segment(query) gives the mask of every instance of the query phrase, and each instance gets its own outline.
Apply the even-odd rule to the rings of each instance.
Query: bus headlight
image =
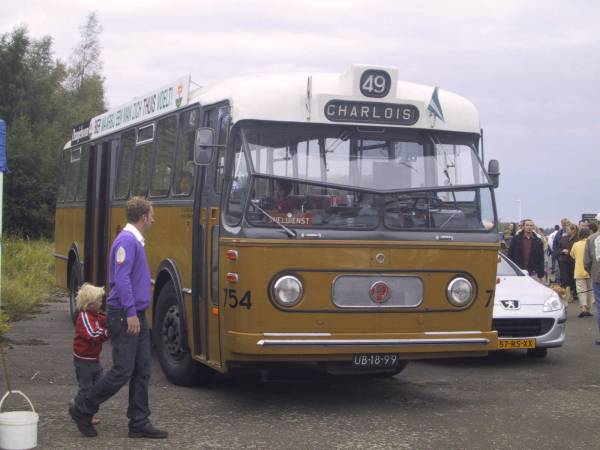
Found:
[[[303,287],[301,282],[297,277],[289,275],[284,275],[276,280],[272,289],[274,297],[278,304],[285,307],[291,307],[296,305],[301,300],[303,293]]]
[[[447,288],[447,298],[450,303],[455,306],[460,307],[464,307],[468,305],[473,299],[474,290],[471,282],[466,278],[458,277],[451,280]]]

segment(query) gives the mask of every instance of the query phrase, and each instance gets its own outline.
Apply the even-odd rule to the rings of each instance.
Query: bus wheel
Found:
[[[71,269],[69,279],[69,296],[70,316],[73,323],[75,323],[77,318],[77,312],[76,297],[78,292],[81,285],[79,272],[76,265],[78,263],[75,261]]]
[[[172,281],[168,282],[161,290],[157,302],[155,315],[154,330],[155,347],[161,367],[169,381],[177,385],[188,386],[205,385],[210,382],[214,374],[213,370],[195,361],[189,352],[182,349],[182,340],[187,338],[181,334],[181,313]]]

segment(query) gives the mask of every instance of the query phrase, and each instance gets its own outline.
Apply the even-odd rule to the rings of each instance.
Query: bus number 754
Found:
[[[229,308],[245,307],[249,310],[251,307],[251,292],[247,290],[239,300],[235,289],[224,289],[225,295],[225,305],[231,307]]]

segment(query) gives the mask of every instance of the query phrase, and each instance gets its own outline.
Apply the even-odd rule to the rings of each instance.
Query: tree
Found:
[[[97,77],[101,79],[102,63],[100,57],[101,51],[99,37],[102,31],[102,28],[98,20],[95,12],[89,14],[85,25],[80,27],[81,41],[78,46],[74,49],[70,59],[69,76],[69,82],[74,90],[78,90],[88,80]]]
[[[104,79],[101,73],[102,68],[100,38],[102,29],[95,12],[88,15],[85,24],[80,29],[81,41],[73,50],[67,70],[67,80],[65,84],[67,91],[67,100],[69,111],[70,126],[79,123],[105,111],[104,90]]]
[[[0,117],[7,122],[7,159],[11,173],[5,177],[4,225],[8,233],[19,233],[30,237],[49,236],[53,234],[57,184],[59,176],[58,163],[60,153],[71,132],[73,125],[88,119],[104,111],[104,81],[101,75],[99,36],[101,29],[95,14],[91,14],[82,30],[82,41],[74,50],[68,67],[53,57],[51,38],[31,39],[25,27],[19,27],[11,33],[0,36]]]
[[[66,76],[64,65],[52,58],[52,41],[50,37],[34,40],[30,39],[26,28],[20,27],[11,34],[2,35],[0,39],[0,114],[7,123],[7,160],[12,172],[5,178],[4,222],[7,232],[20,232],[29,236],[50,235],[52,229],[56,186],[56,157],[59,146],[59,136],[65,127],[60,121],[64,90],[61,84]]]

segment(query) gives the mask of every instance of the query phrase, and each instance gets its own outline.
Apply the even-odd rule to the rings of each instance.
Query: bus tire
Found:
[[[214,371],[208,367],[201,364],[193,359],[191,353],[182,349],[181,340],[187,337],[181,335],[180,305],[177,300],[174,283],[170,281],[164,285],[159,294],[155,313],[154,330],[154,343],[160,365],[168,380],[176,385],[191,386],[206,385],[211,381],[214,375]]]
[[[78,311],[76,303],[76,297],[80,287],[81,287],[80,274],[77,265],[77,261],[75,261],[72,266],[70,271],[69,280],[69,300],[70,316],[73,323],[75,324],[77,317]]]

